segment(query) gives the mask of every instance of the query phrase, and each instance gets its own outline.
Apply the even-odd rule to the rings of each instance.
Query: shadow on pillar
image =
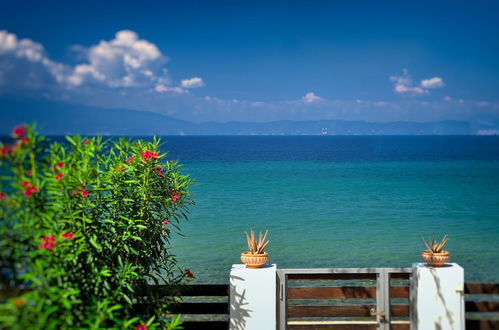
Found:
[[[246,321],[250,316],[251,310],[245,307],[249,304],[246,298],[246,289],[242,293],[238,293],[234,286],[235,281],[244,281],[244,279],[238,276],[230,275],[230,290],[233,294],[233,300],[231,299],[229,306],[229,311],[230,321],[229,328],[235,330],[242,330],[246,329]]]

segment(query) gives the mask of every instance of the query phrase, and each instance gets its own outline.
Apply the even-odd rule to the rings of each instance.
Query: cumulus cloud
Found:
[[[312,92],[308,92],[301,98],[302,102],[309,104],[318,102],[322,100],[323,99]]]
[[[62,82],[68,69],[62,64],[50,60],[47,56],[43,45],[30,39],[20,39],[14,34],[4,30],[0,30],[0,86],[8,84],[10,87],[14,86],[28,88],[35,88],[50,79],[54,79],[58,82]],[[28,80],[15,78],[19,75],[19,71],[25,74],[31,79]]]
[[[181,86],[184,88],[196,88],[204,86],[204,82],[201,78],[197,77],[193,77],[193,78],[181,80]]]
[[[70,91],[78,91],[82,89],[87,89],[132,90],[153,91],[159,93],[184,94],[188,92],[185,88],[192,88],[204,86],[203,80],[199,77],[183,80],[179,86],[174,85],[166,67],[168,59],[158,48],[155,44],[140,38],[136,32],[128,30],[123,30],[116,33],[114,38],[110,40],[102,40],[97,44],[89,47],[77,46],[72,47],[73,52],[79,52],[82,63],[72,66],[50,60],[46,54],[43,45],[28,39],[18,39],[15,34],[0,30],[0,82],[16,80],[11,75],[6,78],[8,72],[23,73],[25,77],[16,78],[19,81],[36,81],[36,77],[48,77],[54,79],[57,87]],[[24,62],[36,63],[36,67],[28,65]]]
[[[164,66],[169,59],[161,53],[155,44],[145,40],[140,39],[136,32],[128,30],[124,30],[116,33],[115,38],[109,41],[102,40],[96,45],[90,47],[86,53],[87,63],[83,63],[75,66],[71,75],[68,76],[67,81],[70,86],[80,86],[84,84],[97,84],[104,85],[111,88],[128,87],[137,87],[155,85],[159,84],[168,85],[170,81],[167,70]]]
[[[421,80],[420,85],[415,85],[407,69],[405,67],[402,71],[402,75],[393,75],[388,78],[393,82],[393,89],[397,94],[414,95],[414,96],[430,94],[429,89],[443,87],[444,83],[443,79],[439,77],[435,77]]]
[[[438,77],[432,77],[434,78],[425,79],[421,81],[420,85],[424,88],[436,88],[443,87],[444,85],[442,78]]]

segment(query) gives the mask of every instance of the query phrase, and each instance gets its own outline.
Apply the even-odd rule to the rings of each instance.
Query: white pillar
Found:
[[[263,268],[253,269],[245,268],[245,265],[237,264],[232,266],[230,274],[230,330],[272,330],[276,329],[276,265],[274,264]]]
[[[425,330],[438,329],[461,330],[465,329],[464,306],[464,271],[462,267],[454,263],[448,264],[444,267],[440,267],[436,268],[427,266],[423,263],[413,264],[413,273],[411,283],[411,300],[410,298],[411,310],[410,317],[412,330],[418,329]]]

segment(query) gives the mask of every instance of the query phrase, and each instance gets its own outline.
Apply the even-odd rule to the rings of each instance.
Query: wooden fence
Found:
[[[499,284],[495,283],[467,283],[465,285],[465,300],[466,322],[466,329],[499,329]]]
[[[300,275],[288,275],[289,285],[287,294],[289,323],[287,329],[297,330],[305,329],[309,330],[350,329],[376,329],[376,316],[372,315],[375,307],[376,291],[375,279],[372,274],[332,274],[328,276],[311,274],[307,277]],[[186,330],[197,329],[228,329],[229,299],[229,285],[198,284],[182,287],[179,294],[184,300],[171,308],[172,313],[179,313],[186,320],[183,325]],[[465,283],[466,329],[499,329],[499,284],[481,283]],[[409,273],[391,273],[390,278],[390,299],[391,329],[409,329]],[[154,289],[161,290],[161,286]],[[334,319],[341,321],[330,321]]]
[[[280,294],[280,329],[302,330],[351,329],[409,329],[409,279],[411,275],[411,270],[406,268],[368,268],[348,269],[337,268],[333,269],[290,269],[278,270],[281,288],[284,292]]]

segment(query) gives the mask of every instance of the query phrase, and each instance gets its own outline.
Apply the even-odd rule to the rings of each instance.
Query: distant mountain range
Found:
[[[68,104],[44,101],[0,100],[0,135],[10,134],[12,127],[21,123],[28,123],[35,122],[43,133],[49,135],[61,135],[70,134],[93,135],[97,134],[110,135],[124,135],[128,136],[139,135],[145,136],[150,135],[322,135],[471,135],[475,134],[484,135],[499,134],[499,117],[481,115],[470,121],[460,121],[450,120],[424,123],[399,121],[395,122],[379,123],[360,121],[326,120],[296,121],[289,121],[285,120],[262,123],[244,122],[228,122],[224,123],[214,122],[195,123],[152,112],[123,109],[107,109],[82,105]]]

